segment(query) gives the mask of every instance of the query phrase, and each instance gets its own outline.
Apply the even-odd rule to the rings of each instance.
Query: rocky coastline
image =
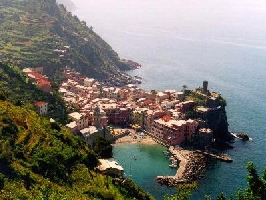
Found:
[[[177,172],[175,176],[157,176],[157,182],[162,185],[167,185],[165,186],[171,187],[175,186],[181,183],[189,183],[197,180],[203,177],[207,164],[207,156],[195,151],[186,150],[181,148],[177,148],[171,147],[170,146],[169,151],[179,162],[179,166]]]

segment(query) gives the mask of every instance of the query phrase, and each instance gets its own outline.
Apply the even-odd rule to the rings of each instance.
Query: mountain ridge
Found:
[[[46,74],[53,76],[54,72],[62,69],[67,66],[75,69],[84,75],[116,84],[136,83],[137,82],[123,71],[133,69],[131,64],[120,59],[118,55],[98,34],[94,32],[92,27],[88,27],[84,21],[80,21],[78,17],[69,12],[64,5],[58,3],[54,0],[21,0],[17,1],[13,0],[9,1],[5,0],[0,3],[0,37],[4,39],[0,43],[0,61],[5,62],[9,62],[22,68],[29,67],[43,67]]]

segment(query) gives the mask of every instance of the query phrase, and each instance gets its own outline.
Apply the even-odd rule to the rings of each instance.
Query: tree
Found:
[[[185,91],[187,88],[187,86],[185,85],[182,86],[182,91]]]
[[[252,193],[254,196],[254,198],[265,199],[266,197],[266,180],[265,178],[266,176],[265,171],[266,173],[266,168],[264,169],[264,173],[262,177],[259,177],[257,170],[255,166],[252,162],[250,162],[247,164],[248,176],[247,174],[248,185],[247,190],[252,192]]]
[[[195,182],[192,183],[180,184],[177,186],[177,193],[174,195],[170,195],[169,197],[169,195],[164,197],[164,200],[189,200],[192,193],[197,187],[197,183]]]
[[[101,136],[100,136],[96,138],[93,143],[93,149],[96,154],[100,157],[103,158],[111,158],[112,156],[112,146],[110,141]]]

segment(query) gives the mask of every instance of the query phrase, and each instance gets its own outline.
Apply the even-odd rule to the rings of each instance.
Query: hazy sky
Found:
[[[55,0],[60,4],[64,4],[69,11],[73,11],[75,9],[75,5],[72,0]]]
[[[97,30],[101,32],[107,29],[114,27],[119,30],[129,30],[131,26],[136,29],[139,27],[156,30],[173,31],[183,34],[194,33],[192,34],[214,37],[214,36],[221,37],[240,38],[247,39],[251,37],[259,39],[265,39],[266,31],[266,1],[264,0],[204,0],[118,0],[73,0],[76,8],[73,12],[79,17]]]

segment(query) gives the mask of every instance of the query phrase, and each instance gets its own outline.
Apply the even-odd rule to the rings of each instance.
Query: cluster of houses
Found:
[[[191,101],[184,101],[185,96],[183,91],[167,90],[160,92],[154,90],[146,91],[132,84],[129,84],[122,87],[117,87],[109,86],[92,78],[88,78],[83,76],[78,72],[67,69],[64,70],[65,81],[61,85],[59,89],[67,106],[77,110],[68,115],[72,121],[66,125],[73,133],[78,134],[91,146],[95,138],[100,135],[103,135],[109,139],[114,140],[127,134],[127,132],[116,133],[109,127],[116,126],[124,128],[130,127],[147,133],[161,142],[167,145],[176,145],[188,140],[194,140],[196,144],[207,145],[211,140],[213,135],[212,130],[206,128],[200,121],[191,119],[187,120],[184,119],[185,112],[195,106],[197,102]],[[28,68],[23,70],[32,82],[39,86],[44,92],[50,92],[51,88],[51,84],[46,76],[41,74],[41,69],[33,70]],[[46,115],[48,111],[48,102],[39,101],[34,104],[37,112],[42,115]],[[197,107],[196,111],[200,114],[205,114],[210,111],[210,108],[201,107]],[[207,83],[203,82],[203,91],[207,91]],[[215,102],[215,96],[210,98]]]
[[[42,74],[43,68],[41,67],[37,68],[35,68],[33,69],[27,68],[23,69],[23,72],[26,73],[27,77],[38,87],[43,91],[47,93],[49,93],[51,90],[51,85],[50,81],[49,81],[47,76]]]
[[[205,135],[212,135],[212,131],[208,129],[208,131],[199,131],[199,122],[191,119],[187,120],[184,119],[184,113],[188,110],[195,106],[196,102],[192,101],[184,101],[184,92],[180,92],[173,90],[167,90],[162,92],[150,91],[146,91],[140,88],[135,85],[129,84],[120,88],[108,86],[91,78],[83,77],[80,73],[66,69],[64,73],[66,80],[61,86],[59,90],[67,106],[75,108],[78,111],[68,114],[72,121],[67,126],[75,133],[80,135],[91,146],[95,137],[102,134],[109,139],[116,139],[121,136],[113,133],[108,127],[111,126],[128,127],[130,126],[145,132],[162,142],[168,145],[176,145],[188,140],[192,140],[192,135],[196,132]]]
[[[68,115],[71,121],[67,126],[72,132],[81,136],[88,145],[92,146],[94,139],[99,136],[103,136],[111,140],[115,140],[129,133],[126,128],[124,132],[117,133],[111,128],[115,126],[124,128],[130,127],[148,134],[159,141],[170,146],[174,146],[186,141],[190,141],[199,146],[204,146],[209,144],[213,137],[213,131],[205,126],[205,123],[199,120],[185,119],[185,113],[195,107],[197,102],[191,101],[185,101],[185,91],[167,90],[160,92],[154,90],[146,91],[132,84],[129,84],[122,87],[115,87],[83,76],[78,72],[67,69],[64,70],[65,81],[60,86],[59,91],[68,107],[77,110]],[[31,80],[45,92],[50,92],[51,85],[47,77],[40,72],[29,69],[23,70]],[[114,160],[103,160],[97,170],[122,176],[123,170]],[[196,107],[195,111],[200,115],[204,115],[216,108],[217,96],[209,96],[206,81],[203,84],[203,89],[199,94],[204,96],[208,96],[209,105],[213,104],[214,108]],[[48,102],[38,101],[35,105],[37,112],[42,115],[46,115],[48,110]],[[115,168],[116,173],[112,172]]]

